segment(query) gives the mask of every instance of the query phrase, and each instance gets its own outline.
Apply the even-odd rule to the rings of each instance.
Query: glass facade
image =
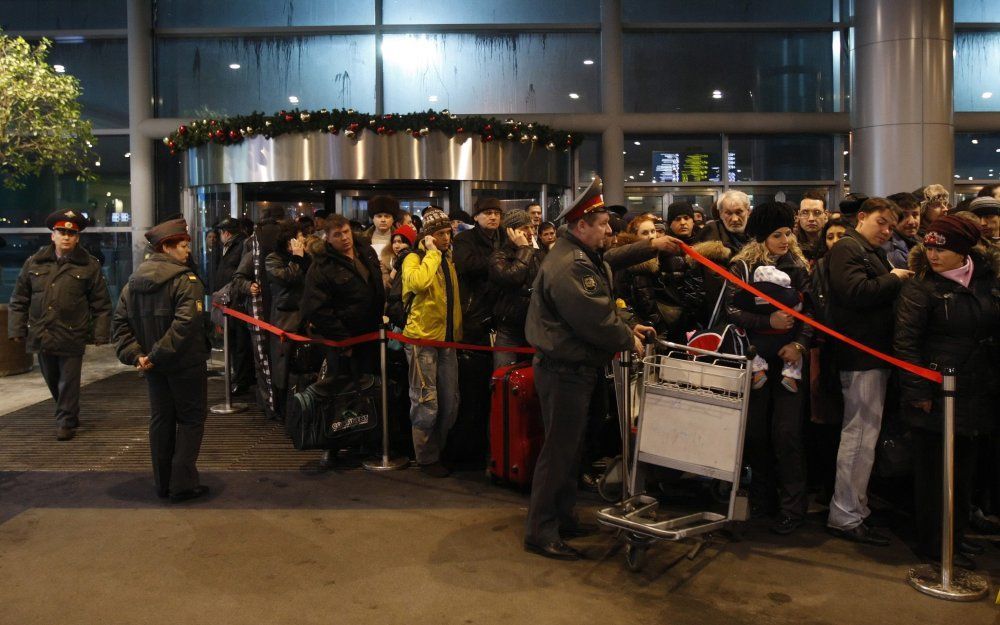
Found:
[[[1000,180],[1000,133],[955,133],[955,174],[956,184],[960,181],[995,181]]]
[[[956,30],[954,46],[954,110],[959,111],[977,111],[1000,112],[1000,29],[983,31],[968,31]],[[1000,2],[996,2],[997,10],[1000,14]]]
[[[7,31],[20,30],[108,29],[124,29],[126,25],[126,0],[0,0],[0,28]]]
[[[384,65],[385,111],[404,112],[445,108],[457,113],[506,113],[597,112],[600,107],[600,71],[597,64],[585,65],[584,60],[597,58],[601,50],[598,35],[571,34],[481,33],[477,34],[388,34],[383,37],[381,51]]]
[[[954,0],[954,18],[957,23],[965,22],[970,23],[1000,23],[1000,1],[996,0]]]
[[[658,183],[699,182],[720,182],[722,173],[722,135],[666,137],[639,135],[625,135],[625,174],[627,182],[654,182]]]
[[[839,48],[840,32],[799,32],[777,33],[745,32],[668,32],[664,33],[627,33],[623,36],[624,80],[624,107],[627,112],[832,112],[838,110],[839,93],[834,92],[836,74],[834,50]]]
[[[276,2],[272,0],[215,0],[209,3],[202,0],[155,0],[155,25],[160,28],[206,27],[258,27],[352,25],[374,25],[374,0],[297,0],[293,2]]]
[[[385,24],[511,24],[534,23],[596,23],[600,21],[600,0],[509,0],[450,0],[427,3],[408,0],[383,0],[383,19]]]
[[[128,128],[127,45],[125,39],[96,39],[58,38],[51,48],[48,61],[52,66],[61,65],[67,73],[79,79],[82,92],[81,99],[84,116],[93,122],[94,128]]]
[[[793,136],[770,135],[766,136],[730,136],[729,141],[730,167],[730,181],[765,181],[770,180],[793,181],[801,180],[830,181],[834,180],[834,152],[833,137],[828,135],[799,135]]]
[[[717,0],[710,2],[691,2],[687,0],[622,0],[623,22],[679,22],[683,23],[708,22],[830,22],[834,20],[832,0]]]
[[[248,114],[254,111],[270,113],[285,109],[351,108],[371,112],[375,107],[375,37],[371,35],[337,35],[332,36],[244,38],[159,39],[156,48],[157,115],[163,117],[203,117]]]

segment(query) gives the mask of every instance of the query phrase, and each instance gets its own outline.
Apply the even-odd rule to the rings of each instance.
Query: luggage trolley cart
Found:
[[[638,400],[640,406],[633,455],[629,453],[631,392],[622,393],[623,458],[631,459],[631,467],[624,474],[622,501],[617,505],[600,510],[597,515],[598,523],[619,529],[625,540],[626,563],[633,572],[642,569],[646,549],[657,540],[680,541],[723,529],[732,522],[748,519],[748,498],[740,489],[743,443],[751,381],[751,355],[723,354],[660,340],[658,344],[668,351],[661,354],[648,354],[642,361],[641,389]],[[659,512],[659,501],[654,497],[637,491],[637,479],[640,463],[656,465],[732,483],[726,514],[706,511],[671,518]],[[630,367],[631,354],[622,357],[622,368]]]

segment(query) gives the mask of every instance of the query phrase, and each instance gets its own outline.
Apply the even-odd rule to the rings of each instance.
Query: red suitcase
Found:
[[[541,449],[544,435],[539,401],[535,390],[533,370],[530,361],[499,368],[494,372],[491,385],[492,395],[490,422],[490,456],[489,471],[493,479],[525,487],[530,483],[536,462]]]

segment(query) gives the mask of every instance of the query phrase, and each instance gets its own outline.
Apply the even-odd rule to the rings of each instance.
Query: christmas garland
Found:
[[[290,133],[304,133],[318,131],[358,139],[365,130],[381,135],[407,134],[418,140],[433,131],[440,131],[450,137],[477,134],[484,143],[502,140],[541,144],[551,151],[560,148],[568,150],[580,144],[582,138],[538,124],[490,117],[453,115],[447,110],[400,114],[371,115],[348,109],[309,111],[295,109],[268,116],[258,112],[224,119],[206,119],[179,126],[177,130],[163,139],[171,154],[210,143],[228,145],[239,144],[246,138],[258,135],[271,138]]]

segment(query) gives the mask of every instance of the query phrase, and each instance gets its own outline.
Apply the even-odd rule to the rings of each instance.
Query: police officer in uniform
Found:
[[[537,350],[533,365],[545,431],[545,440],[535,469],[524,542],[527,551],[555,559],[576,560],[582,555],[563,540],[594,531],[581,524],[574,514],[579,458],[590,413],[606,411],[605,368],[615,353],[630,349],[642,351],[641,337],[655,330],[651,327],[635,324],[625,312],[617,307],[613,295],[611,270],[600,254],[603,244],[610,235],[609,214],[603,202],[601,180],[597,176],[585,193],[558,217],[567,221],[566,234],[557,239],[544,261],[536,278],[526,321],[526,338]]]
[[[197,498],[207,493],[208,488],[200,484],[196,463],[203,435],[207,406],[207,361],[210,351],[204,309],[204,285],[187,264],[190,248],[190,238],[184,218],[162,222],[145,234],[155,251],[135,271],[122,291],[112,324],[119,361],[145,372],[151,407],[149,439],[157,496],[176,502]]]
[[[80,234],[87,226],[87,218],[72,209],[49,214],[45,224],[52,230],[52,243],[42,248],[26,261],[18,278],[9,303],[8,336],[15,341],[26,340],[27,351],[38,353],[39,366],[56,404],[56,439],[62,441],[72,439],[79,424],[79,399],[83,353],[93,331],[93,343],[100,345],[108,342],[111,311],[110,297],[99,262],[79,244]]]

